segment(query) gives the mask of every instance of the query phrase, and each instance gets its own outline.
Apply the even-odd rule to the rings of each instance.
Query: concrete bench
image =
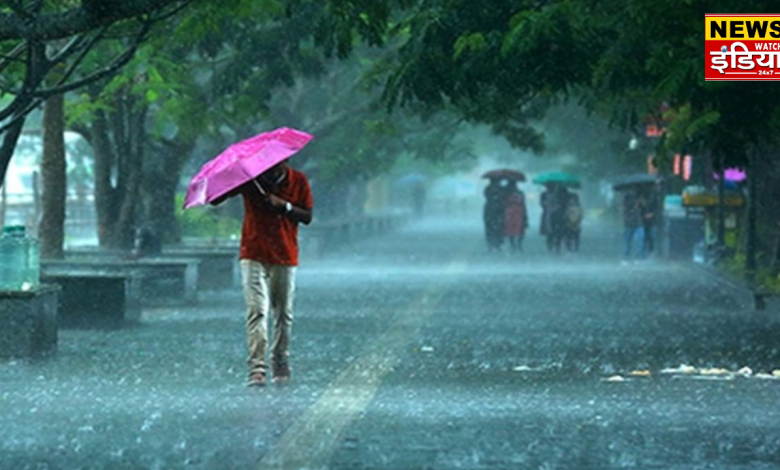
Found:
[[[176,246],[164,249],[161,258],[166,259],[196,259],[200,261],[198,273],[198,290],[215,290],[235,288],[241,285],[241,279],[240,266],[238,261],[239,249],[230,247],[215,247],[211,248],[201,247]]]
[[[17,357],[33,357],[52,353],[56,350],[58,329],[57,319],[58,313],[58,298],[60,291],[59,286],[43,285],[36,290],[27,292],[18,292],[0,291],[0,357],[4,358]]]
[[[130,276],[136,276],[140,278],[138,292],[142,305],[147,306],[193,304],[197,302],[199,259],[185,259],[143,258],[136,260],[115,259],[109,258],[102,259],[94,258],[53,260],[42,260],[42,275],[56,275],[71,272],[105,274],[122,274]]]
[[[57,273],[47,272],[41,278],[48,283],[59,285],[61,289],[59,300],[59,326],[64,328],[73,327],[77,328],[88,327],[116,327],[140,320],[141,314],[141,278],[138,274],[122,273],[104,273],[89,271],[70,271]]]
[[[66,259],[86,259],[93,258],[113,260],[186,260],[195,259],[200,261],[197,276],[197,290],[216,290],[240,287],[240,268],[238,262],[239,249],[226,246],[193,246],[177,245],[171,247],[167,247],[157,256],[145,258],[130,258],[128,252],[115,250],[105,250],[94,247],[70,249],[65,252]]]

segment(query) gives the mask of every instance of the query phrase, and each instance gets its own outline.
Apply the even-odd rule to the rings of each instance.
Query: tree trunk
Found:
[[[725,245],[725,175],[724,160],[721,155],[718,159],[718,167],[717,169],[719,178],[718,179],[718,215],[717,238],[717,244],[719,248],[723,248]]]
[[[758,197],[758,181],[759,173],[757,170],[757,158],[755,149],[750,149],[748,156],[748,185],[749,189],[748,202],[747,235],[745,270],[745,279],[750,286],[755,285],[757,266],[757,219]]]
[[[145,128],[146,108],[138,110],[134,109],[132,103],[128,103],[124,110],[125,116],[118,116],[125,138],[120,143],[120,176],[124,176],[125,184],[120,186],[124,189],[120,194],[121,202],[117,221],[114,230],[114,237],[110,243],[110,247],[128,250],[133,248],[136,228],[140,225],[139,220],[142,199],[141,190],[145,136]]]
[[[41,202],[42,212],[38,233],[40,244],[40,253],[43,258],[63,258],[64,228],[66,212],[67,182],[64,137],[64,95],[54,95],[46,101],[43,114],[43,153],[41,165],[41,176],[43,181]]]
[[[159,149],[155,158],[150,160],[146,166],[144,173],[144,183],[145,217],[147,224],[147,228],[152,229],[161,239],[163,243],[177,243],[181,241],[181,231],[176,214],[176,194],[184,165],[188,160],[195,146],[195,142],[168,142],[164,148]]]
[[[146,107],[138,107],[130,97],[120,90],[116,95],[113,110],[109,113],[97,111],[94,119],[85,135],[89,137],[95,155],[95,200],[98,223],[98,239],[101,247],[129,250],[133,247],[141,200],[141,189],[145,136]]]
[[[0,185],[4,186],[6,174],[24,124],[24,119],[18,119],[3,135],[3,141],[1,146],[0,144]]]
[[[113,231],[117,214],[115,210],[117,196],[112,181],[112,175],[113,163],[116,159],[110,137],[106,117],[103,111],[97,110],[89,135],[94,155],[94,195],[99,245],[106,246],[113,238]]]
[[[7,205],[7,189],[5,185],[2,185],[2,180],[0,180],[0,227],[5,227],[5,217]]]

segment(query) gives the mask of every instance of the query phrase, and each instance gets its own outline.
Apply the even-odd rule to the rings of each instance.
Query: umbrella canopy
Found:
[[[620,178],[613,183],[613,190],[626,190],[635,188],[639,186],[646,186],[655,184],[661,180],[657,176],[645,173],[639,173],[630,175]]]
[[[737,183],[746,180],[747,176],[746,172],[737,168],[728,168],[724,170],[724,178],[726,181],[737,182]],[[718,173],[714,173],[714,177],[716,180],[720,178]]]
[[[496,169],[488,171],[482,175],[482,178],[497,179],[506,179],[516,181],[526,181],[526,176],[521,172],[516,170],[508,169]]]
[[[275,165],[285,160],[302,149],[314,136],[291,128],[280,128],[273,131],[263,133],[231,145],[216,157],[204,165],[189,183],[184,205],[185,209],[210,202],[258,176]]]
[[[536,176],[533,180],[534,183],[543,185],[552,184],[556,184],[571,188],[579,188],[581,183],[579,177],[570,173],[556,171],[554,172],[543,173]]]

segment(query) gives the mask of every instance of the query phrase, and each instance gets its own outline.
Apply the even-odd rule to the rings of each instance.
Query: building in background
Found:
[[[40,195],[44,182],[40,181],[40,167],[43,148],[40,130],[27,130],[20,137],[8,170],[0,197],[1,213],[4,220],[0,220],[3,225],[24,225],[33,233],[37,233],[37,226],[40,216]],[[75,239],[86,237],[94,238],[96,231],[95,226],[93,157],[90,145],[77,133],[65,132],[65,139],[67,183],[66,220],[66,238]]]

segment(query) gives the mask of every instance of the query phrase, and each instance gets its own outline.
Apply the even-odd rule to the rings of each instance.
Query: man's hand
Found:
[[[312,221],[312,209],[303,209],[292,204],[288,201],[273,194],[269,193],[265,199],[265,202],[273,209],[295,222],[307,225]],[[287,205],[290,204],[290,211],[287,210]]]
[[[274,209],[280,212],[284,212],[287,201],[273,194],[269,193],[266,199],[267,203]]]

